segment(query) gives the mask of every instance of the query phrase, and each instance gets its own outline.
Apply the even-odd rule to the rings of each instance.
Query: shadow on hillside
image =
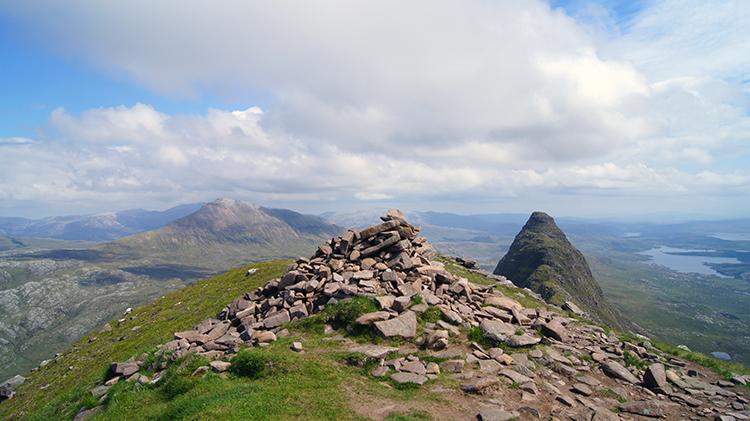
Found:
[[[179,278],[185,281],[192,281],[212,276],[217,274],[217,272],[202,268],[176,264],[161,264],[153,266],[121,267],[121,270],[129,272],[135,275],[144,275],[155,280],[161,281],[165,281],[170,279]]]
[[[49,259],[58,261],[71,260],[79,260],[94,263],[104,263],[117,261],[121,261],[129,257],[121,255],[118,256],[97,250],[87,249],[80,250],[62,249],[58,250],[50,250],[17,255],[15,259],[21,260],[30,259],[28,260]]]

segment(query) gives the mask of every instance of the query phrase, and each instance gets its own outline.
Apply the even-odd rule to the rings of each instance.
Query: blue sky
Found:
[[[750,28],[750,5],[742,1],[471,1],[458,4],[417,1],[339,2],[222,2],[133,1],[126,4],[32,1],[0,4],[0,216],[38,217],[136,208],[164,209],[174,205],[228,197],[310,213],[387,206],[468,214],[545,211],[559,217],[678,212],[726,217],[746,216],[750,205]]]

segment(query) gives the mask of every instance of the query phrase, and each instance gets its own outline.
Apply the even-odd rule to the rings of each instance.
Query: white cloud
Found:
[[[9,165],[0,170],[0,190],[13,199],[75,201],[105,196],[125,201],[152,197],[206,200],[220,195],[286,201],[404,200],[409,197],[447,203],[487,202],[499,197],[527,198],[544,194],[639,197],[718,196],[748,190],[748,166],[737,164],[750,159],[747,77],[750,59],[738,53],[749,41],[747,11],[731,1],[705,6],[700,2],[659,1],[638,13],[627,26],[619,29],[604,8],[589,7],[593,29],[580,26],[574,19],[540,1],[473,1],[460,3],[415,1],[229,2],[185,5],[179,1],[79,2],[63,4],[30,1],[4,4],[0,9],[35,32],[37,40],[64,54],[83,57],[94,67],[118,74],[124,72],[157,92],[190,98],[203,95],[240,96],[251,90],[271,93],[274,106],[235,111],[209,109],[205,115],[171,115],[146,104],[90,109],[77,115],[55,108],[39,138],[0,141]],[[595,39],[586,32],[607,33],[606,39]]]
[[[363,201],[372,201],[392,199],[395,197],[387,194],[372,192],[358,192],[354,194],[356,198]]]

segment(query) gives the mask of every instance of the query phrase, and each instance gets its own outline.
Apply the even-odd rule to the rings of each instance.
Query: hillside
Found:
[[[76,419],[103,420],[289,420],[385,420],[389,421],[550,419],[640,420],[647,416],[674,421],[687,418],[746,417],[749,391],[738,384],[750,381],[746,369],[606,329],[530,297],[527,292],[469,270],[447,256],[430,260],[430,247],[402,222],[392,219],[363,231],[352,230],[321,245],[311,258],[257,263],[194,284],[124,315],[119,321],[94,332],[32,374],[15,391],[14,397],[0,404],[0,418],[19,420]],[[312,315],[283,323],[279,315],[296,313],[309,302]],[[710,362],[725,378],[690,361]],[[413,330],[394,329],[413,319]],[[400,256],[403,252],[411,257],[411,265]],[[384,293],[367,294],[373,288]]]
[[[583,254],[572,245],[552,217],[542,212],[534,212],[516,237],[507,253],[499,262],[494,271],[495,274],[505,276],[518,286],[528,288],[539,294],[549,303],[561,306],[570,300],[587,313],[594,320],[623,331],[630,331],[631,325],[605,298],[600,286],[594,278]]]
[[[38,240],[0,237],[0,244],[11,249],[0,254],[0,380],[29,370],[40,362],[64,350],[92,329],[119,315],[127,308],[147,303],[199,280],[247,263],[310,254],[321,243],[341,233],[342,229],[316,216],[303,215],[287,210],[268,209],[249,203],[224,199],[207,204],[189,216],[179,219],[162,228],[86,249],[72,249],[83,245],[79,243],[65,243],[58,240]]]

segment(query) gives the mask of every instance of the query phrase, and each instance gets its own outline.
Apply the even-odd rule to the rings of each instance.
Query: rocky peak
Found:
[[[591,319],[624,331],[631,330],[631,324],[606,300],[600,287],[594,278],[583,254],[571,244],[563,232],[556,224],[553,218],[544,212],[534,212],[514,240],[505,256],[501,259],[494,271],[496,275],[505,276],[518,286],[528,288],[542,296],[547,303],[576,309],[580,307]]]

